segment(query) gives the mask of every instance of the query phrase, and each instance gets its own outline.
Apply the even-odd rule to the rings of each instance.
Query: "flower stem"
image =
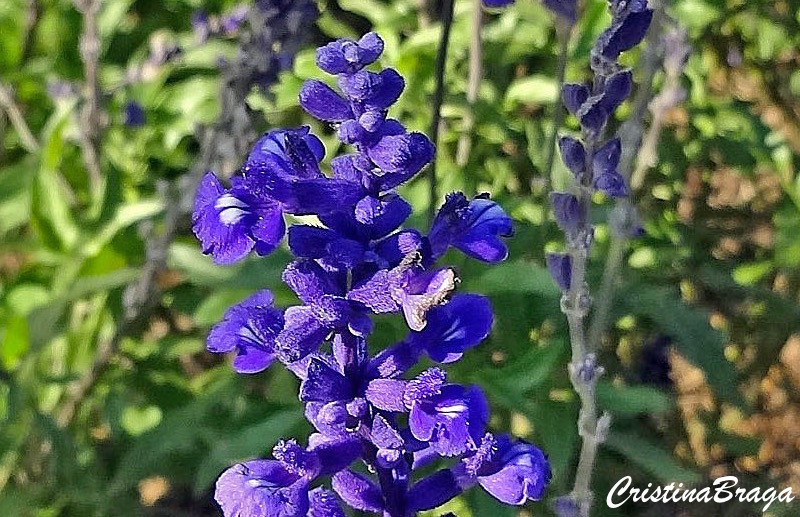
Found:
[[[435,81],[435,88],[433,102],[433,116],[429,132],[432,142],[438,147],[438,140],[441,118],[441,107],[443,103],[445,86],[444,81],[447,52],[453,20],[454,6],[454,0],[445,0],[442,9],[442,31],[436,58],[434,75]],[[433,221],[435,215],[437,194],[436,158],[429,167],[429,204],[428,211],[429,221]]]
[[[483,72],[483,49],[481,37],[483,22],[482,0],[473,0],[473,5],[469,61],[469,72],[466,96],[468,107],[464,120],[464,128],[458,142],[456,157],[456,162],[459,167],[464,167],[469,159],[472,143],[472,133],[475,121],[474,110],[478,98]]]
[[[587,216],[585,227],[577,233],[577,238],[568,239],[568,252],[571,258],[571,276],[570,287],[562,299],[562,311],[566,315],[569,328],[572,356],[568,369],[573,387],[578,395],[581,404],[578,423],[578,432],[582,439],[581,451],[571,496],[577,504],[582,517],[588,517],[592,503],[591,478],[598,446],[603,441],[611,421],[606,413],[598,419],[595,398],[595,387],[597,378],[603,370],[596,367],[593,360],[594,344],[586,340],[585,321],[591,305],[591,301],[586,282],[586,272],[591,224]],[[578,181],[579,201],[584,212],[588,214],[591,202],[591,185],[584,184],[591,179],[586,175]],[[587,170],[591,170],[591,155],[593,157],[597,136],[584,134],[587,159]],[[584,371],[588,362],[588,371]]]

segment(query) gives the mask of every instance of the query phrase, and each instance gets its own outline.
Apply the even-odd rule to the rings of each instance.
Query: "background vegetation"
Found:
[[[327,40],[377,30],[388,43],[383,63],[397,67],[409,83],[394,115],[419,131],[431,125],[434,63],[440,31],[437,2],[405,0],[321,0],[321,15],[294,62],[270,88],[246,90],[246,130],[238,132],[224,106],[225,61],[233,62],[245,28],[201,43],[192,30],[192,13],[200,7],[215,16],[236,6],[223,0],[104,0],[97,14],[98,68],[91,70],[91,49],[79,49],[87,18],[68,0],[6,0],[0,3],[0,486],[0,516],[219,515],[211,497],[213,480],[232,461],[265,454],[280,436],[302,433],[304,425],[292,376],[278,367],[256,376],[237,376],[224,359],[204,352],[205,335],[227,307],[260,287],[274,289],[281,304],[292,300],[279,278],[287,253],[222,269],[201,254],[189,228],[192,171],[208,166],[230,174],[253,139],[268,128],[315,123],[296,106],[301,81],[319,74],[313,65],[313,49]],[[608,367],[598,394],[601,406],[614,414],[614,427],[600,458],[594,485],[601,498],[617,478],[630,473],[639,484],[678,480],[701,483],[724,473],[736,473],[746,486],[800,486],[800,305],[800,52],[800,5],[794,0],[667,0],[665,23],[687,29],[692,52],[680,81],[687,98],[664,114],[654,157],[643,152],[644,182],[635,197],[647,233],[627,250],[600,362]],[[558,246],[563,238],[548,214],[545,189],[546,149],[556,110],[558,45],[553,16],[536,0],[520,0],[508,10],[484,15],[484,78],[474,105],[466,100],[473,1],[457,0],[446,72],[446,91],[438,159],[438,204],[448,191],[491,192],[518,221],[509,261],[491,269],[454,255],[447,260],[460,266],[464,289],[489,294],[497,314],[493,337],[451,369],[453,379],[483,385],[494,408],[491,426],[533,440],[549,453],[554,469],[553,496],[566,492],[577,452],[576,403],[565,370],[569,349],[557,289],[543,268],[544,251]],[[607,21],[603,0],[587,0],[569,48],[568,80],[586,79],[588,46]],[[648,49],[626,56],[642,88],[658,91],[665,83],[655,39]],[[701,508],[625,505],[625,515],[752,515],[750,507],[708,505]],[[448,507],[460,517],[518,515],[475,490]],[[599,225],[590,276],[594,290],[599,285],[610,240],[607,226]],[[405,188],[421,223],[430,202],[426,176]],[[403,335],[401,322],[387,317],[378,324],[375,343],[387,345]],[[472,145],[463,165],[456,164],[457,141],[470,133]],[[327,138],[328,159],[337,147],[330,128],[314,127]],[[523,515],[550,515],[547,503],[522,509]],[[773,505],[774,515],[794,515],[797,509]],[[597,220],[606,221],[610,204],[597,205]],[[556,164],[553,183],[566,172]],[[645,111],[645,132],[654,119]]]

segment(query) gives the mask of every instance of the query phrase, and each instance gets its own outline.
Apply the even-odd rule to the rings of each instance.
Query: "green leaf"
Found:
[[[72,248],[78,238],[79,231],[70,210],[64,183],[57,170],[63,151],[65,133],[69,120],[71,109],[62,108],[52,115],[47,123],[40,167],[34,181],[31,204],[32,212],[32,220],[42,242],[50,249],[56,251],[65,251]]]
[[[90,257],[95,255],[118,233],[122,230],[136,223],[154,216],[160,213],[164,208],[162,200],[148,200],[123,205],[116,212],[112,218],[89,239],[84,243],[81,250],[84,257]]]
[[[156,427],[162,421],[162,411],[158,406],[150,405],[151,406],[139,407],[129,406],[123,410],[120,423],[123,429],[130,434],[134,436],[140,435]]]
[[[756,283],[773,270],[773,264],[767,261],[739,265],[733,272],[733,278],[738,284],[747,286],[756,284]]]
[[[629,432],[615,431],[612,425],[612,430],[606,442],[607,446],[619,453],[656,479],[664,483],[677,482],[691,483],[699,481],[701,477],[699,473],[680,464],[671,452],[665,450],[658,444],[636,434]]]
[[[506,93],[505,102],[511,105],[516,103],[531,104],[550,104],[556,101],[558,94],[558,85],[554,78],[543,75],[535,75],[515,80],[509,87]]]
[[[1,335],[0,338],[0,360],[5,368],[9,370],[14,368],[22,357],[27,351],[30,345],[28,327],[26,319],[21,316],[14,315],[6,319],[4,326],[0,328]]]
[[[239,461],[262,455],[281,438],[295,427],[302,419],[302,411],[297,407],[276,412],[263,421],[245,428],[238,432],[224,437],[215,441],[210,452],[201,463],[197,470],[194,482],[195,493],[200,493],[206,490],[223,469]]]
[[[511,261],[493,267],[477,277],[468,278],[464,280],[465,290],[474,290],[486,294],[514,293],[537,294],[556,299],[560,298],[560,292],[546,269],[536,264],[522,260]]]
[[[646,386],[617,386],[610,382],[601,380],[597,385],[596,392],[599,407],[615,414],[629,415],[636,414],[653,414],[664,413],[674,408],[674,400],[660,390]]]

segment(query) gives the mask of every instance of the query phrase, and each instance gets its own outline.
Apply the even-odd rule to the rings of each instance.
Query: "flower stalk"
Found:
[[[548,269],[562,290],[561,308],[568,322],[572,355],[568,368],[569,376],[580,402],[578,425],[581,447],[574,484],[570,494],[556,501],[555,510],[559,515],[589,517],[593,498],[591,481],[598,448],[605,440],[611,423],[608,413],[598,414],[595,394],[597,381],[605,370],[598,364],[597,342],[587,335],[587,317],[593,303],[586,279],[587,263],[594,236],[590,210],[595,191],[611,198],[625,199],[629,192],[626,179],[619,170],[623,144],[618,136],[606,137],[608,124],[618,106],[631,94],[633,74],[616,62],[620,54],[638,45],[644,37],[652,19],[653,12],[644,0],[610,0],[611,26],[601,34],[592,50],[590,60],[593,77],[592,85],[565,84],[562,89],[562,99],[567,110],[577,118],[581,126],[581,137],[562,136],[559,143],[562,158],[574,179],[568,192],[553,192],[550,196],[557,224],[566,234],[566,253],[552,253],[547,256]],[[557,12],[565,8],[565,3],[552,0],[547,3]]]

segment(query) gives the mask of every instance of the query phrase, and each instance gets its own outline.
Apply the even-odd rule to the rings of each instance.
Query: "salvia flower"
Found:
[[[304,446],[294,440],[280,441],[269,459],[246,460],[221,474],[215,495],[226,517],[343,517],[342,505],[387,517],[407,517],[445,503],[476,484],[509,505],[540,499],[550,479],[546,456],[534,446],[502,437],[485,442],[490,409],[481,388],[449,382],[443,369],[433,367],[410,379],[407,374],[425,356],[440,364],[455,362],[489,335],[493,319],[489,300],[479,295],[458,293],[459,278],[454,269],[436,264],[450,247],[484,262],[500,262],[509,254],[503,239],[513,233],[511,217],[485,194],[470,200],[463,193],[450,194],[427,233],[403,226],[412,208],[394,189],[414,176],[433,159],[435,148],[425,134],[409,131],[387,113],[404,88],[403,78],[393,69],[365,70],[380,58],[384,42],[372,32],[357,41],[340,39],[317,50],[319,68],[338,77],[338,90],[318,81],[308,81],[300,92],[300,104],[314,116],[333,126],[352,152],[331,159],[332,175],[322,171],[325,148],[308,128],[273,130],[257,141],[240,172],[224,184],[212,172],[206,175],[197,193],[192,226],[206,253],[223,265],[244,259],[248,254],[267,255],[279,246],[285,234],[296,259],[285,268],[282,279],[297,296],[298,304],[284,309],[275,308],[270,291],[260,291],[229,309],[208,336],[209,351],[234,354],[233,367],[238,373],[258,373],[278,361],[300,379],[299,398],[315,431]],[[370,356],[368,345],[373,314],[401,313],[409,330],[406,338]],[[421,471],[439,458],[473,467]],[[294,224],[286,231],[285,214],[315,216],[314,223]]]
[[[625,179],[619,168],[622,151],[620,137],[604,138],[604,134],[615,111],[632,91],[632,73],[616,62],[621,53],[634,47],[642,41],[652,18],[652,11],[645,0],[611,0],[609,5],[612,13],[611,26],[601,34],[591,52],[591,66],[595,76],[591,86],[581,84],[565,84],[562,90],[563,102],[568,111],[576,117],[581,127],[582,138],[562,136],[559,141],[559,149],[564,163],[575,177],[574,192],[556,192],[551,194],[550,199],[558,225],[566,233],[568,244],[573,253],[585,254],[592,242],[593,231],[588,217],[592,190],[613,198],[624,198],[630,193]],[[564,292],[570,290],[573,260],[569,254],[552,254],[547,257],[548,270]],[[640,224],[634,223],[632,214],[625,232],[636,235],[641,229]]]

